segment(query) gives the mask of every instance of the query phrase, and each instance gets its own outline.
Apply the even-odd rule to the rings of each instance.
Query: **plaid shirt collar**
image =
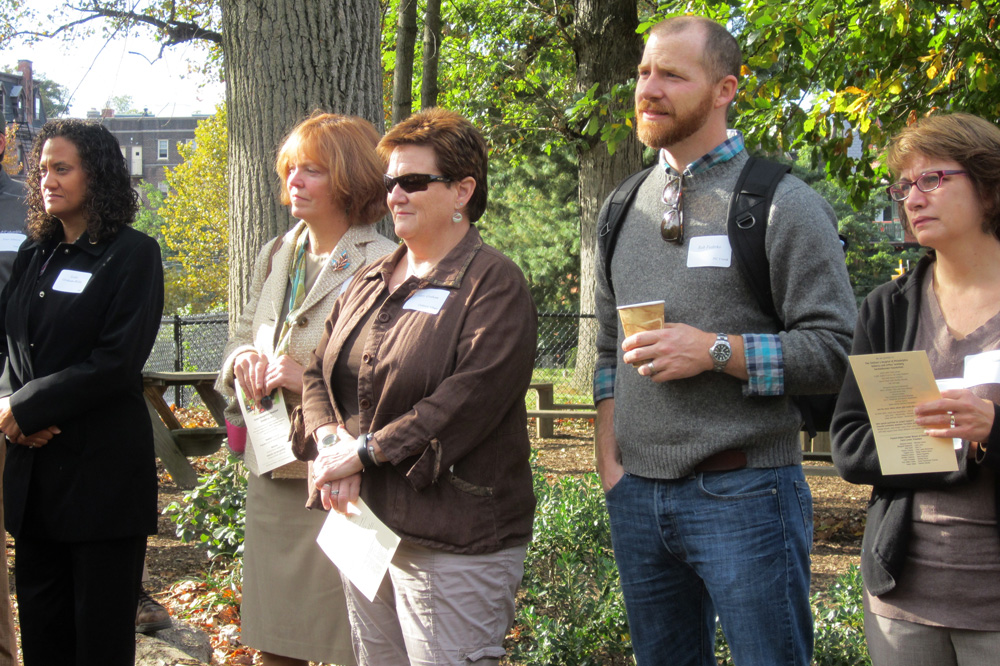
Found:
[[[742,133],[737,130],[727,130],[727,139],[700,158],[687,165],[683,175],[690,176],[704,172],[716,165],[730,160],[745,149]],[[676,173],[670,166],[666,159],[665,149],[661,149],[659,153],[659,161],[669,175]]]

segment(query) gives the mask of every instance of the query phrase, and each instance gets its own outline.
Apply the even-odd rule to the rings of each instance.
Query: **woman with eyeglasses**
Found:
[[[429,108],[393,127],[379,143],[379,153],[389,161],[385,184],[396,231],[405,245],[359,273],[335,304],[311,365],[305,370],[303,408],[306,457],[314,457],[315,482],[324,507],[343,512],[359,496],[402,541],[373,602],[345,580],[357,660],[364,666],[416,664],[496,664],[504,654],[503,639],[514,619],[514,600],[532,530],[534,506],[524,394],[531,379],[536,343],[536,312],[523,275],[513,262],[483,242],[474,224],[484,212],[487,200],[487,147],[480,133],[462,115]]]
[[[282,200],[299,223],[263,247],[253,269],[248,301],[226,350],[217,388],[233,396],[237,383],[251,400],[264,404],[279,390],[289,410],[301,401],[303,370],[323,332],[323,322],[344,284],[364,265],[395,249],[397,245],[377,233],[372,225],[386,214],[382,178],[385,166],[375,150],[379,136],[372,124],[362,118],[317,112],[292,129],[279,150],[275,167],[283,185]],[[249,474],[247,494],[241,641],[261,651],[264,666],[307,666],[309,661],[346,665],[354,662],[345,602],[339,574],[315,541],[326,516],[304,508],[308,492],[306,464],[296,461],[264,474]],[[227,412],[228,422],[243,425],[235,399]]]
[[[874,666],[934,664],[991,665],[1000,651],[1000,496],[995,477],[1000,464],[1000,384],[941,391],[941,398],[916,405],[913,420],[931,436],[958,440],[958,472],[891,475],[882,474],[869,418],[854,375],[848,372],[832,423],[833,457],[841,475],[850,482],[873,485],[862,549],[866,637]],[[896,180],[887,190],[900,209],[900,217],[921,245],[931,249],[912,271],[872,292],[863,304],[855,332],[853,355],[925,349],[936,379],[962,377],[965,358],[1000,348],[1000,128],[980,118],[963,113],[925,118],[897,134],[887,150],[887,163]]]

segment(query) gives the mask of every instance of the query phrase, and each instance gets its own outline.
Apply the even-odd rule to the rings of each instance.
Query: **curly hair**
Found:
[[[488,147],[481,133],[471,122],[456,112],[435,107],[415,113],[389,130],[378,144],[378,152],[387,163],[396,147],[407,145],[429,146],[434,152],[438,168],[442,174],[456,182],[470,176],[475,179],[475,191],[465,207],[470,221],[474,223],[481,217],[487,207],[488,193],[487,175],[488,171]]]
[[[30,166],[27,178],[28,220],[28,235],[33,240],[41,242],[63,238],[63,228],[59,218],[46,213],[41,191],[40,158],[45,142],[59,136],[71,142],[77,149],[87,180],[87,188],[83,205],[87,220],[87,229],[90,241],[97,242],[113,238],[123,226],[131,225],[139,208],[138,195],[132,187],[128,167],[118,141],[107,128],[97,123],[73,119],[60,119],[47,122],[35,138],[29,160]]]

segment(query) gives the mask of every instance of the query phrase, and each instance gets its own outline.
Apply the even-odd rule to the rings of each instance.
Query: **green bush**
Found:
[[[205,547],[210,558],[225,556],[233,557],[242,555],[245,529],[245,506],[247,483],[246,472],[238,458],[230,454],[225,461],[212,460],[207,463],[208,472],[200,476],[198,485],[185,494],[183,501],[170,503],[163,511],[176,525],[175,534],[184,542],[197,542]]]
[[[559,479],[540,473],[535,473],[535,491],[538,502],[535,520],[535,538],[528,551],[511,656],[512,663],[560,666],[582,666],[632,663],[627,620],[610,539],[610,530],[600,483],[593,474],[580,478],[564,477]]]
[[[814,596],[812,601],[815,624],[815,643],[814,666],[871,666],[864,637],[863,608],[863,585],[859,567],[853,566],[838,578],[822,597]]]

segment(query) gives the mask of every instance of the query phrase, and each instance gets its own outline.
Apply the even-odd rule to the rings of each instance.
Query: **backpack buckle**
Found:
[[[735,223],[738,228],[746,230],[752,228],[756,222],[754,215],[748,211],[743,213],[736,219]]]

